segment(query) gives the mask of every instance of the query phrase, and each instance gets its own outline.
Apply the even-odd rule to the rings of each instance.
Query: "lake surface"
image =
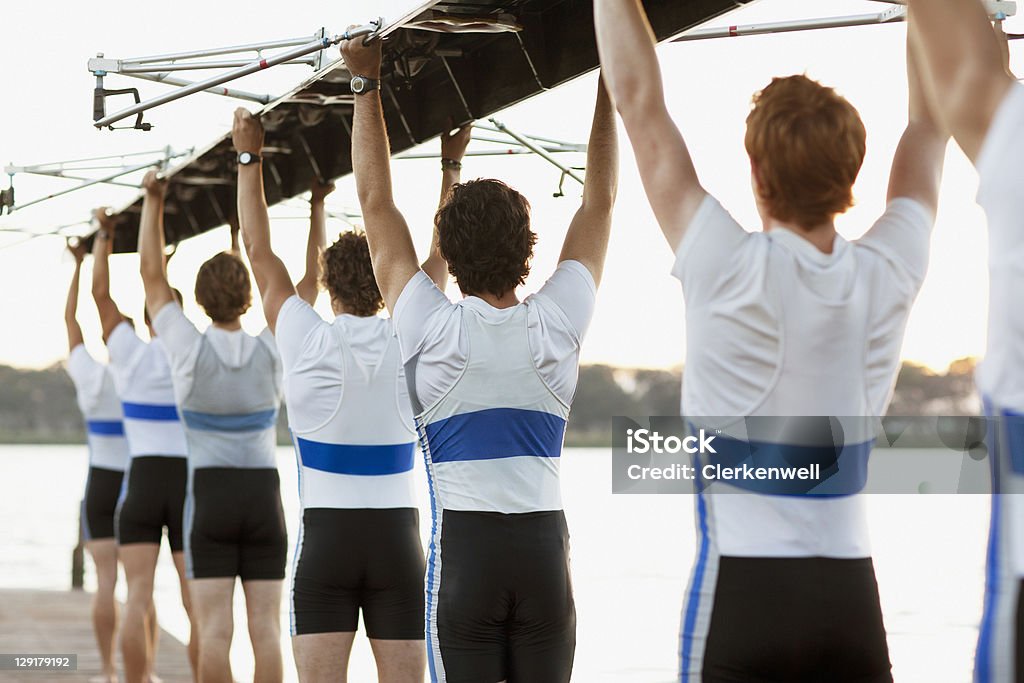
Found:
[[[576,662],[573,680],[583,683],[666,683],[676,680],[678,627],[682,598],[695,546],[692,499],[686,496],[628,496],[611,494],[611,453],[603,449],[567,449],[562,459],[563,497],[572,539],[572,564],[578,619]],[[962,683],[971,679],[974,646],[981,609],[989,498],[983,495],[873,495],[869,506],[875,561],[896,682]],[[66,589],[70,584],[71,551],[76,542],[78,513],[87,467],[85,447],[61,446],[0,446],[0,588]],[[179,601],[175,573],[165,544],[156,576],[156,604],[162,627],[183,640],[189,628]],[[294,546],[298,509],[295,460],[291,448],[280,448],[278,457],[290,542]],[[251,680],[252,666],[238,589],[236,596],[236,636],[231,656],[236,680]],[[376,681],[371,652],[361,632],[351,659],[350,681]],[[282,604],[286,681],[296,681],[287,634],[288,605]],[[421,529],[425,539],[430,526],[425,478],[420,467]],[[86,588],[94,586],[92,568],[87,567]],[[124,599],[123,580],[117,589]]]

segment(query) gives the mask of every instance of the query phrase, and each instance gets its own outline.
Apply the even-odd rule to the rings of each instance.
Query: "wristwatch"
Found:
[[[379,89],[381,81],[364,76],[354,75],[350,81],[350,88],[352,93],[356,95],[360,95]]]
[[[260,155],[245,151],[238,154],[237,162],[241,165],[247,165],[254,164],[262,160],[261,159]]]

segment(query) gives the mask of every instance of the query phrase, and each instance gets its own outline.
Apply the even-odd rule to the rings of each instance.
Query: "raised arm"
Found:
[[[439,207],[444,204],[452,187],[460,182],[462,164],[472,133],[472,124],[467,124],[453,133],[447,129],[441,136],[441,156],[442,178]],[[438,235],[435,228],[432,232],[432,237],[429,254],[420,267],[442,291],[446,288],[449,276],[448,265],[438,249]]]
[[[945,153],[949,135],[943,131],[924,90],[917,51],[909,38],[908,32],[907,57],[907,67],[909,102],[908,124],[896,151],[892,166],[888,191],[888,201],[901,197],[911,198],[921,203],[934,215],[936,213]]]
[[[68,249],[75,258],[75,265],[73,277],[70,284],[65,309],[65,321],[67,330],[69,351],[84,343],[83,334],[77,318],[77,309],[79,294],[79,288],[81,268],[85,253],[85,247],[80,244],[73,246],[69,244]]]
[[[228,222],[230,235],[230,252],[241,257],[241,253],[239,237],[240,228],[236,207],[236,211],[228,218]]]
[[[1014,81],[1005,68],[1002,52],[983,5],[977,0],[910,0],[910,30],[912,43],[920,52],[929,98],[939,118],[971,160],[977,162],[989,126],[999,106]]]
[[[237,189],[238,215],[245,247],[262,300],[266,320],[271,333],[275,330],[278,313],[286,300],[297,293],[283,261],[272,251],[268,210],[264,192],[261,155],[263,146],[263,128],[259,121],[247,110],[240,108],[235,111],[232,133],[234,147],[239,153],[248,152],[258,157],[255,163],[239,164]]]
[[[644,188],[657,220],[671,248],[676,249],[688,225],[705,197],[684,139],[669,114],[665,101],[660,68],[654,46],[654,37],[640,0],[595,0],[595,24],[603,77],[609,93],[621,116],[634,151]]]
[[[598,80],[597,98],[587,152],[586,171],[582,202],[569,227],[560,256],[560,261],[575,260],[586,266],[591,273],[596,284],[600,283],[607,251],[613,210],[618,186],[618,150],[616,124],[613,107],[602,78]]]
[[[310,223],[307,243],[305,272],[302,278],[296,285],[298,296],[311,305],[315,304],[319,291],[319,281],[321,270],[321,256],[326,246],[326,219],[325,198],[334,191],[335,186],[333,182],[322,183],[316,178],[311,189],[310,210]]]
[[[386,305],[392,314],[399,296],[408,282],[420,269],[411,235],[405,219],[394,203],[390,167],[390,152],[379,87],[355,96],[352,142],[352,163],[373,267],[377,282]],[[346,65],[352,74],[379,81],[381,70],[381,44],[378,39],[365,46],[362,38],[342,42],[341,50]]]
[[[174,300],[172,290],[167,279],[165,259],[165,241],[163,221],[166,182],[159,178],[155,170],[150,170],[143,179],[144,197],[139,229],[138,249],[140,260],[140,272],[144,286],[146,307],[152,320],[166,304]]]
[[[94,211],[94,217],[98,220],[100,227],[94,237],[92,254],[93,256],[92,295],[98,311],[100,319],[103,339],[106,341],[115,328],[123,321],[124,317],[110,295],[109,268],[109,255],[112,249],[113,238],[116,225],[114,220],[107,213],[106,207]]]

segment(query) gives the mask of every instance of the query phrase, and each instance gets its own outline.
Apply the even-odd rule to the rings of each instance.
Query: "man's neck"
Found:
[[[496,309],[504,309],[512,307],[520,303],[515,293],[515,290],[511,290],[499,296],[488,293],[479,294],[465,293],[465,296],[474,296],[481,299]]]
[[[213,326],[219,329],[230,331],[236,331],[241,329],[240,319],[236,318],[234,321],[226,322],[212,322]]]
[[[780,228],[788,230],[796,234],[812,244],[817,249],[825,254],[832,254],[837,233],[833,220],[810,228],[805,228],[777,221],[769,218],[764,227],[765,232],[769,232],[774,229]]]

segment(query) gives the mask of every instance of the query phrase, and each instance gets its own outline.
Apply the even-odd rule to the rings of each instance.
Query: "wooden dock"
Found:
[[[0,590],[0,653],[63,654],[78,654],[78,668],[77,672],[22,672],[0,671],[0,682],[53,683],[85,683],[102,672],[91,624],[91,593],[73,591]],[[192,683],[192,678],[184,645],[166,632],[161,633],[157,664],[157,675],[166,683]]]

